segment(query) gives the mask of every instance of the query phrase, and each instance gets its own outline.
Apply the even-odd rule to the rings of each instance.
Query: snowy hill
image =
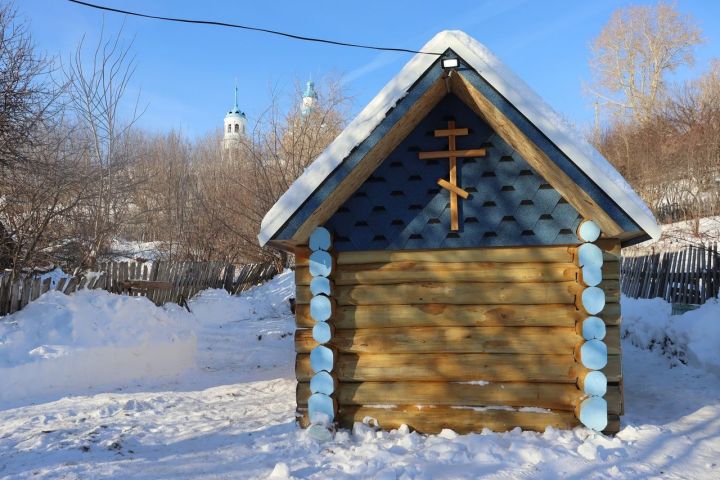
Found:
[[[681,325],[685,316],[670,318],[661,305],[654,308],[624,298],[626,314],[623,350],[626,411],[621,432],[611,439],[580,428],[570,431],[483,433],[459,436],[449,430],[432,437],[401,430],[382,433],[358,423],[353,431],[340,431],[330,443],[317,444],[295,425],[293,323],[286,299],[293,295],[292,272],[234,298],[221,290],[208,290],[190,301],[191,314],[175,306],[157,308],[137,298],[83,294],[66,299],[44,298],[42,314],[29,309],[3,319],[0,345],[2,369],[35,362],[28,349],[41,349],[48,358],[56,354],[71,357],[85,348],[142,346],[139,330],[155,326],[149,339],[192,338],[196,345],[193,360],[171,372],[146,372],[133,378],[114,375],[126,361],[120,356],[110,363],[104,380],[14,393],[13,398],[0,401],[0,478],[135,478],[158,479],[214,478],[422,479],[507,478],[720,478],[720,377],[712,373],[719,351],[693,347],[692,327],[667,327],[672,323]],[[669,332],[675,344],[703,360],[684,365],[681,357],[657,347]],[[720,306],[713,302],[692,314],[717,321]],[[708,344],[718,345],[720,337],[716,330]],[[48,379],[27,376],[26,384]],[[66,345],[52,354],[49,345]],[[97,330],[81,329],[94,323]]]

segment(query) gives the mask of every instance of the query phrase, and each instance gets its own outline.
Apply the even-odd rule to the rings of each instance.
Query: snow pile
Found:
[[[634,345],[644,349],[656,350],[671,359],[673,364],[681,363],[695,366],[720,375],[720,301],[716,299],[709,301],[698,309],[679,315],[671,315],[671,305],[662,299],[631,299],[623,296],[622,301],[623,320],[622,327],[622,335]]]
[[[111,242],[109,259],[116,261],[132,261],[140,258],[151,261],[156,260],[160,256],[161,242],[154,241],[150,242],[131,241],[118,238],[114,238]]]
[[[40,275],[41,280],[46,280],[44,279],[50,278],[51,283],[50,286],[51,289],[54,289],[62,278],[68,279],[73,276],[64,272],[60,267],[57,267],[52,270],[46,273]]]
[[[0,376],[2,383],[0,402],[16,401],[40,395],[72,393],[83,389],[117,385],[137,380],[175,375],[195,366],[196,340],[193,332],[194,322],[188,314],[179,308],[165,309],[157,307],[144,297],[120,296],[97,290],[83,290],[69,296],[52,290],[18,313],[4,317],[0,323]]]

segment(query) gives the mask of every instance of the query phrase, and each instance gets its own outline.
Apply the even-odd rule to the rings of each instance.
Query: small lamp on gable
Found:
[[[458,68],[459,64],[459,62],[457,58],[447,58],[442,60],[442,68],[446,70],[454,69]]]

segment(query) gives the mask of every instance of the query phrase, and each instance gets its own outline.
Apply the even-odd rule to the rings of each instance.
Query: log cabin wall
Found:
[[[513,247],[418,250],[337,251],[332,295],[337,303],[330,323],[335,329],[329,346],[338,354],[334,374],[339,382],[334,397],[338,407],[337,420],[342,428],[371,416],[384,428],[397,428],[403,423],[421,432],[436,433],[447,427],[459,432],[479,431],[486,427],[498,431],[516,428],[543,431],[546,427],[571,428],[580,424],[574,412],[587,396],[582,390],[583,378],[590,372],[579,360],[582,322],[588,316],[579,300],[585,288],[577,264],[578,244],[534,247]],[[605,322],[608,363],[602,370],[607,378],[608,433],[618,432],[622,403],[622,381],[620,355],[619,241],[601,240],[596,242],[603,251],[602,283],[598,286],[605,292],[606,306],[598,316]],[[309,251],[302,246],[296,250],[297,319],[296,346],[297,401],[300,423],[306,425],[311,371],[309,353],[315,344],[310,331],[314,323],[309,314],[311,276],[307,269]]]

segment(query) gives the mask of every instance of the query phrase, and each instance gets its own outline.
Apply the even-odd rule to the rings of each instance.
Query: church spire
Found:
[[[318,100],[318,95],[314,87],[314,83],[311,78],[306,84],[306,87],[302,99],[302,105],[301,112],[303,116],[305,116],[313,112],[317,104]]]
[[[240,141],[246,132],[247,119],[245,114],[239,109],[238,102],[238,90],[237,83],[236,81],[234,91],[234,103],[232,109],[225,115],[224,124],[224,135],[223,144],[226,149],[234,148],[238,146]]]

